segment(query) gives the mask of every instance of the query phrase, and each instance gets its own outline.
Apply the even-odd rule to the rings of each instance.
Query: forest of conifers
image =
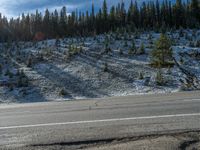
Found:
[[[73,12],[69,15],[67,13],[66,7],[63,7],[60,11],[56,10],[53,13],[46,9],[45,13],[42,13],[37,10],[32,14],[22,14],[21,17],[8,19],[0,14],[0,42],[13,41],[24,41],[37,40],[38,33],[45,39],[66,37],[71,36],[90,36],[107,32],[112,31],[124,30],[128,32],[133,32],[137,30],[154,30],[156,31],[164,29],[191,28],[200,28],[200,4],[199,0],[194,0],[183,2],[181,0],[177,0],[173,3],[167,0],[160,2],[158,0],[155,2],[144,2],[140,5],[135,2],[131,2],[127,10],[123,1],[116,6],[113,6],[109,9],[108,9],[106,0],[104,0],[103,5],[99,10],[95,10],[93,4],[90,11],[80,12],[77,10]]]

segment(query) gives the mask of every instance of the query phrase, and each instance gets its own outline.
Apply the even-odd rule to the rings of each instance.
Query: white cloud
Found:
[[[4,15],[10,18],[13,17],[17,17],[22,13],[33,13],[37,9],[42,12],[47,8],[51,11],[55,10],[56,9],[61,9],[61,7],[65,5],[69,14],[71,11],[76,9],[84,11],[85,10],[91,9],[91,5],[93,1],[94,1],[95,5],[96,8],[100,8],[102,6],[103,0],[4,0],[0,0],[1,7],[0,8],[0,12]],[[107,0],[108,6],[110,6],[116,4],[122,0]],[[132,0],[123,0],[127,3],[128,3]]]

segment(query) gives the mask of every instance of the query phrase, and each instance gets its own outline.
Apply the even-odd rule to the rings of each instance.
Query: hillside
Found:
[[[151,52],[154,47],[154,43],[159,37],[161,33],[149,32],[127,33],[112,33],[84,38],[73,38],[55,39],[36,42],[22,42],[6,44],[1,44],[0,71],[0,102],[28,102],[51,101],[75,99],[96,98],[114,96],[145,94],[173,92],[184,90],[194,90],[199,89],[200,71],[200,30],[175,30],[177,31],[167,32],[168,36],[172,39],[173,58],[175,59],[174,66],[160,69],[151,66],[150,63]],[[159,85],[157,81],[158,72],[161,72],[163,84]],[[134,40],[136,48],[136,52],[132,53],[130,51],[133,41]],[[144,53],[140,51],[143,44],[144,46]]]

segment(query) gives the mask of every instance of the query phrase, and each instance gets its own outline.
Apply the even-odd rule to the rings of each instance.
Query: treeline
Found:
[[[139,28],[147,30],[156,30],[170,28],[195,28],[200,27],[200,4],[199,0],[194,0],[188,1],[184,4],[181,0],[177,0],[173,5],[170,1],[166,0],[160,3],[158,0],[155,2],[143,2],[142,5],[138,6],[137,1],[131,2],[128,9],[125,8],[125,4],[123,1],[116,6],[112,6],[110,10],[108,10],[106,0],[104,0],[103,5],[97,12],[94,9],[94,5],[92,5],[91,11],[81,12],[75,11],[68,15],[67,16],[67,11],[65,6],[59,12],[56,10],[53,12],[51,12],[47,9],[44,14],[43,14],[37,10],[35,14],[22,14],[22,16],[16,19],[11,19],[9,20],[5,17],[0,16],[0,42],[9,41],[15,41],[22,40],[26,41],[31,40],[37,40],[51,38],[57,38],[69,36],[85,36],[98,34],[111,31],[115,31],[122,28],[128,31],[134,31]]]

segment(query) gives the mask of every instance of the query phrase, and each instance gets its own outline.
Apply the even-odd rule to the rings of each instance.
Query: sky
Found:
[[[35,12],[36,8],[37,9],[42,12],[47,8],[51,11],[57,9],[59,10],[62,6],[66,6],[67,10],[68,14],[69,13],[74,10],[82,10],[80,11],[90,10],[91,8],[92,2],[94,1],[95,8],[96,12],[100,7],[102,7],[103,0],[0,0],[0,13],[1,13],[9,18],[13,17],[17,17],[21,15],[22,13],[26,13],[24,14]],[[107,0],[108,7],[115,5],[120,2],[122,1],[120,0]],[[125,4],[128,6],[131,0],[124,0]]]

